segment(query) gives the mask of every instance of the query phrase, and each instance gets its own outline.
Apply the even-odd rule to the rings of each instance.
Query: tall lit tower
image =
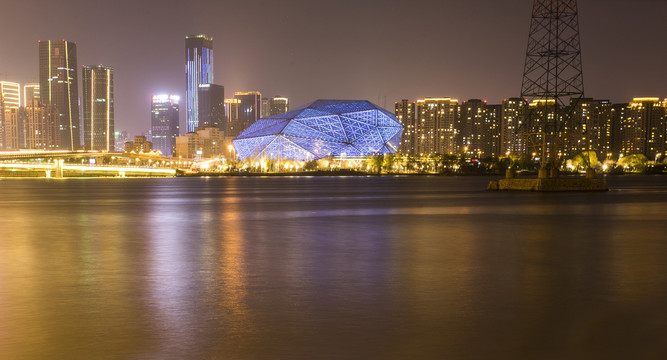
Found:
[[[160,150],[164,156],[172,156],[176,137],[179,136],[179,96],[162,94],[152,96],[151,117],[151,126],[153,147],[157,150]]]
[[[53,105],[57,112],[57,130],[58,148],[74,150],[80,148],[79,129],[78,85],[77,67],[76,44],[64,40],[54,41],[39,41],[39,75],[41,103]]]
[[[82,102],[83,114],[84,144],[86,150],[102,150],[111,152],[115,150],[114,127],[114,95],[113,72],[111,67],[101,65],[93,66],[82,66],[82,72],[83,94]]]
[[[559,163],[558,156],[559,149],[563,147],[567,137],[566,131],[572,117],[572,112],[577,106],[584,93],[581,53],[578,20],[577,0],[534,0],[522,85],[521,96],[535,105],[528,107],[523,128],[529,150],[539,154],[541,161],[540,177],[546,177],[548,164],[557,169]]]
[[[203,34],[186,36],[186,120],[186,132],[194,132],[199,125],[199,103],[198,99],[199,95],[199,89],[201,84],[212,84],[214,79],[212,37]]]

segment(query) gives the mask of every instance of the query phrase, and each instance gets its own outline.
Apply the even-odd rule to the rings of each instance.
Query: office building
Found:
[[[269,104],[270,107],[269,116],[279,115],[285,113],[289,111],[289,100],[285,97],[277,96],[270,99]]]
[[[247,92],[235,92],[234,97],[235,99],[239,100],[239,121],[247,123],[246,127],[260,119],[261,111],[261,93],[258,91],[251,91]]]
[[[59,134],[55,137],[59,142],[56,148],[74,150],[80,148],[79,123],[78,86],[76,44],[64,40],[54,41],[39,41],[39,78],[41,103],[53,105],[57,114],[56,130]]]
[[[217,128],[221,131],[225,132],[225,110],[224,87],[216,84],[199,84],[198,105],[198,119],[199,127],[213,127]]]
[[[180,98],[176,95],[155,95],[152,97],[151,118],[151,127],[153,147],[161,152],[163,156],[172,156],[176,139],[179,135],[179,104]]]
[[[99,65],[94,66],[82,66],[82,78],[83,94],[82,101],[84,137],[84,148],[87,150],[99,150],[111,152],[115,150],[114,125],[114,94],[113,69],[107,66]]]
[[[186,132],[193,132],[199,125],[199,89],[201,84],[213,84],[214,80],[212,37],[203,34],[186,36],[185,46],[186,48]]]
[[[271,116],[271,106],[270,108],[271,100],[265,97],[261,99],[261,116],[259,117],[263,118]]]

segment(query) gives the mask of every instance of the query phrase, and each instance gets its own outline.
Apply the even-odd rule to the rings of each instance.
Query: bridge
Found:
[[[66,175],[73,176],[116,176],[120,177],[131,176],[174,176],[180,167],[189,167],[193,162],[177,158],[161,156],[160,152],[140,153],[133,153],[109,152],[85,150],[72,151],[68,150],[23,150],[21,151],[0,151],[0,171],[5,171],[27,173],[44,172],[44,176],[59,178]],[[102,165],[100,160],[106,158],[112,160],[119,159],[127,161],[127,165]],[[65,159],[90,159],[89,163],[75,164],[65,163]],[[30,160],[47,160],[47,163],[33,162]],[[149,162],[147,166],[141,163]],[[134,166],[129,165],[134,161]]]

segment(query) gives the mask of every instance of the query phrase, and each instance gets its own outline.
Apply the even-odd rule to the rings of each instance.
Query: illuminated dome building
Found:
[[[363,156],[379,153],[395,153],[399,145],[403,129],[394,115],[368,101],[350,100],[318,100],[300,108],[281,114],[258,120],[241,133],[233,142],[239,158],[243,160],[249,158],[267,158],[303,161],[317,159],[328,156],[346,156],[350,157]]]

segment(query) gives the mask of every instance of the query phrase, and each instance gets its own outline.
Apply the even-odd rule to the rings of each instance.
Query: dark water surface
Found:
[[[0,180],[0,359],[663,359],[667,357],[667,177],[618,177],[607,179],[613,189],[606,193],[563,194],[491,193],[483,191],[490,178],[416,177],[391,177],[299,178],[42,179]]]

